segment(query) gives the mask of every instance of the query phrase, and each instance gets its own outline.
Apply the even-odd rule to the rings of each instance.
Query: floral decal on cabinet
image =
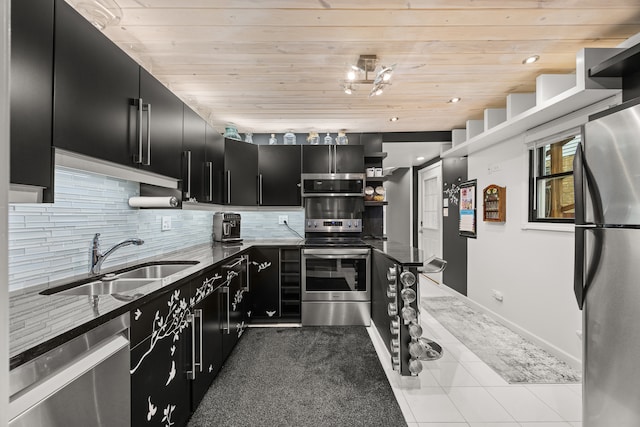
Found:
[[[460,187],[454,183],[451,187],[444,190],[444,194],[446,195],[449,200],[449,204],[456,206],[458,205],[460,191]]]
[[[180,295],[180,289],[174,291],[167,302],[168,310],[167,315],[161,315],[159,310],[156,311],[152,325],[152,332],[149,347],[142,355],[130,372],[133,375],[140,367],[144,361],[153,351],[161,340],[170,339],[175,343],[169,349],[171,357],[175,357],[177,348],[175,344],[180,338],[183,331],[190,325],[193,307],[202,301],[221,286],[228,286],[239,273],[232,271],[228,271],[224,282],[220,282],[223,276],[217,273],[203,280],[202,284],[195,289],[195,295],[188,300]],[[163,410],[163,417],[161,421],[165,427],[172,427],[175,423],[172,418],[177,405],[169,403]],[[152,401],[152,396],[148,396],[147,421],[151,422],[157,412],[158,408]],[[178,372],[174,358],[170,366],[165,386],[166,388],[175,379]],[[232,306],[235,311],[243,298],[244,290],[238,290],[235,295]],[[235,325],[239,339],[246,327],[244,321]],[[134,311],[134,320],[142,318],[143,313],[139,308]],[[214,370],[213,365],[209,365],[208,369],[210,373]],[[262,268],[269,267],[263,263]]]
[[[270,267],[272,264],[271,262],[267,261],[261,263],[255,262],[257,261],[252,261],[251,264],[255,266],[257,266],[257,272],[259,273],[264,270]]]

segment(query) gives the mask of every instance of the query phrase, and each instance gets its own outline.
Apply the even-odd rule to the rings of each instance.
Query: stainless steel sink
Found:
[[[122,295],[122,293],[133,291],[154,281],[166,278],[199,263],[198,261],[172,261],[170,262],[159,262],[147,263],[137,268],[120,270],[100,276],[96,280],[57,292],[49,290],[46,294],[67,295],[109,295],[118,296],[124,300],[138,297],[144,294],[135,294],[133,297],[128,295]]]
[[[116,273],[116,279],[133,278],[146,278],[161,279],[182,271],[191,266],[192,265],[176,264],[159,264],[155,265],[150,265],[141,267],[122,273]]]
[[[55,293],[57,295],[98,295],[117,294],[131,291],[148,284],[158,279],[115,279],[117,280],[105,281],[94,281]]]

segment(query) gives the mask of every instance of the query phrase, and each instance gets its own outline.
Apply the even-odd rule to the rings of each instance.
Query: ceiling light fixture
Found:
[[[447,102],[452,103],[457,103],[461,101],[463,99],[459,97],[454,97],[452,98]]]
[[[425,157],[421,156],[420,156],[415,159],[418,161],[424,161],[425,159]]]
[[[531,64],[536,62],[540,59],[539,55],[533,55],[528,57],[521,62],[524,64]]]
[[[396,65],[395,64],[389,67],[382,66],[373,79],[369,78],[369,73],[374,72],[376,68],[378,60],[376,55],[360,55],[356,65],[351,65],[347,73],[346,80],[342,82],[342,87],[345,93],[351,94],[356,90],[355,85],[366,84],[371,84],[372,86],[368,97],[381,95],[384,91],[385,87],[390,84],[391,77]]]
[[[395,122],[399,120],[399,117],[395,116],[393,118],[392,116],[389,120],[392,122]]]

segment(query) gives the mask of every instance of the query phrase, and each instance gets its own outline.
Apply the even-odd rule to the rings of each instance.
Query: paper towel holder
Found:
[[[152,184],[140,183],[140,197],[175,197],[179,203],[176,207],[172,207],[154,208],[155,209],[182,209],[182,194],[181,190],[153,185]],[[139,209],[148,209],[143,207],[142,207]]]

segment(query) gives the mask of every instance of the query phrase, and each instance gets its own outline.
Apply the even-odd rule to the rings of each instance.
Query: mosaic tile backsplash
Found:
[[[105,251],[115,244],[127,238],[136,237],[145,240],[144,246],[130,246],[119,249],[105,261],[103,268],[134,263],[142,259],[172,252],[189,247],[212,242],[212,211],[151,209],[140,209],[128,207],[128,198],[139,195],[139,183],[57,166],[55,172],[55,204],[9,204],[9,290],[13,291],[87,273],[90,267],[91,243],[95,233],[101,233],[101,246]],[[241,236],[245,239],[273,239],[298,237],[294,232],[304,235],[304,211],[296,209],[288,211],[249,211],[233,210],[242,214]],[[171,230],[161,231],[161,220],[163,216],[171,217]],[[295,232],[277,223],[279,215],[287,215],[289,225]]]

